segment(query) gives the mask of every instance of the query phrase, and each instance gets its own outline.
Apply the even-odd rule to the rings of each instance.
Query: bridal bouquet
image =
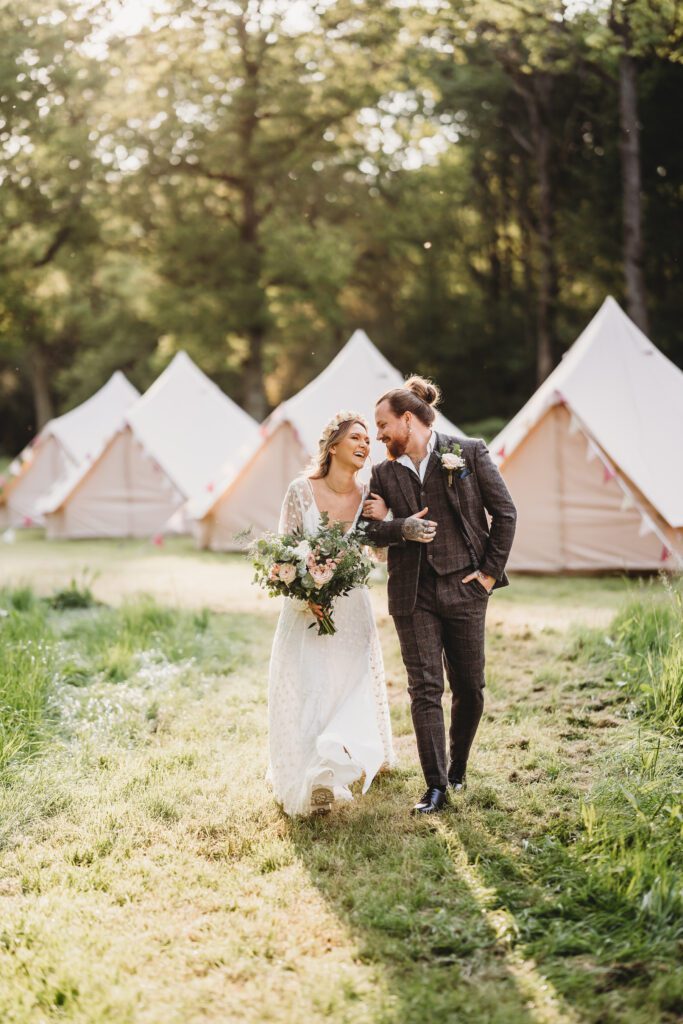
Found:
[[[317,622],[319,635],[333,635],[336,631],[332,616],[334,599],[366,583],[373,564],[363,549],[364,540],[362,524],[351,533],[345,533],[341,524],[330,525],[328,515],[323,513],[319,530],[313,535],[299,533],[281,536],[271,534],[254,542],[249,548],[255,571],[254,580],[271,596],[284,596],[317,605],[322,609],[322,615]]]

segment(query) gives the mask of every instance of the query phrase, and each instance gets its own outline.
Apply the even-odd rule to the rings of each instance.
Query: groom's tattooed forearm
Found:
[[[402,530],[404,539],[424,543],[429,542],[433,540],[436,532],[436,523],[428,520],[424,520],[416,516],[411,516],[404,521]]]

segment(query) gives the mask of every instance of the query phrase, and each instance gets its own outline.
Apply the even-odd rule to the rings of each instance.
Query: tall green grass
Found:
[[[10,762],[30,752],[36,745],[42,732],[47,702],[55,672],[54,638],[48,624],[44,607],[36,600],[30,590],[23,588],[0,593],[0,776]]]
[[[98,682],[120,684],[134,677],[143,666],[183,662],[201,656],[203,670],[227,671],[233,667],[235,656],[226,650],[226,640],[206,610],[193,612],[163,608],[144,595],[116,609],[97,604],[88,585],[74,582],[45,599],[37,598],[29,587],[0,591],[0,777],[10,763],[30,754],[46,731],[50,697],[58,691],[57,683],[84,689]]]
[[[629,691],[642,713],[670,733],[679,735],[683,730],[683,595],[671,586],[667,603],[632,601],[616,617],[611,630],[616,646],[616,659]]]
[[[617,615],[608,634],[609,646],[596,634],[585,638],[581,646],[587,659],[602,664],[605,675],[617,683],[629,703],[627,712],[637,715],[641,722],[637,742],[616,749],[604,765],[604,778],[582,804],[582,833],[577,847],[586,864],[599,875],[605,887],[635,907],[638,913],[652,918],[683,937],[683,621],[680,591],[670,586],[667,600],[663,604],[646,599],[634,599]]]

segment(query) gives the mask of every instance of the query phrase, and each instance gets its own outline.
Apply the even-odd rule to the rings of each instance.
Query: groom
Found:
[[[366,532],[371,544],[388,548],[388,608],[395,622],[407,675],[412,718],[427,790],[412,812],[418,814],[436,813],[446,804],[448,790],[456,794],[465,790],[467,758],[483,711],[485,614],[490,591],[509,582],[504,571],[515,531],[516,511],[509,493],[483,442],[437,434],[433,429],[439,388],[422,378],[413,376],[401,387],[388,392],[376,401],[377,438],[386,445],[390,458],[373,468],[368,501],[364,504],[364,516],[383,513],[381,498],[394,517],[381,521],[366,519]],[[448,751],[443,716],[444,667],[453,694]]]

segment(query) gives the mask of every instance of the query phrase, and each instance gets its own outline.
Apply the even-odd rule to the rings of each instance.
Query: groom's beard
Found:
[[[386,442],[386,448],[391,458],[395,460],[404,455],[407,447],[408,440],[403,441],[396,439]]]

